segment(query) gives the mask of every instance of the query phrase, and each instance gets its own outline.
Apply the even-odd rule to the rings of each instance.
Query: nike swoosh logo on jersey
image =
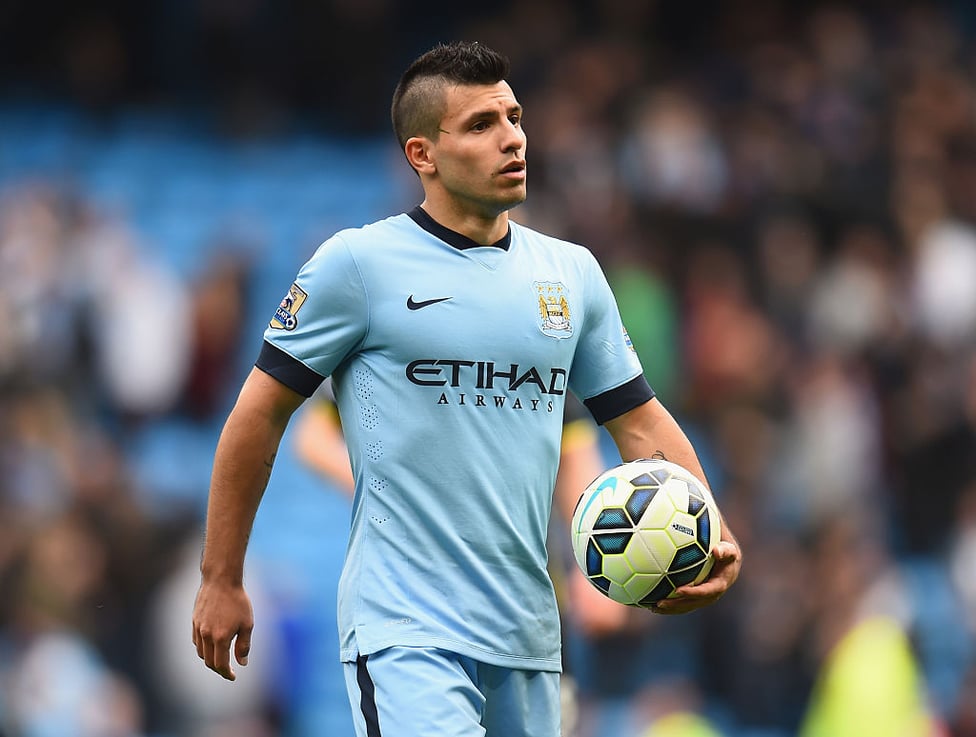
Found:
[[[411,310],[417,310],[441,302],[453,299],[451,296],[431,299],[417,302],[413,300],[413,295],[410,295],[407,300],[407,308]]]

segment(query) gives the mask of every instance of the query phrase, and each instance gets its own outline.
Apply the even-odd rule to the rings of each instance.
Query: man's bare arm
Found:
[[[211,479],[203,555],[201,562],[201,583],[193,613],[193,641],[199,655],[211,669],[231,681],[236,677],[230,663],[230,643],[235,640],[235,657],[241,665],[246,664],[253,622],[250,601],[243,587],[244,562],[248,541],[257,510],[270,477],[279,444],[290,417],[305,398],[258,369],[253,369],[246,381],[222,431],[217,447]]]

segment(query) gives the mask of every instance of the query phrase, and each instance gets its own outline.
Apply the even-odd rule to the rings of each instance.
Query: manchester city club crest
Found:
[[[307,297],[307,293],[296,284],[292,284],[288,292],[282,300],[275,312],[274,318],[270,321],[270,327],[274,329],[292,331],[298,326],[297,314]]]
[[[573,333],[573,327],[568,290],[561,282],[535,282],[534,286],[538,296],[538,305],[540,320],[540,328],[542,333],[550,337],[561,339],[571,337]]]

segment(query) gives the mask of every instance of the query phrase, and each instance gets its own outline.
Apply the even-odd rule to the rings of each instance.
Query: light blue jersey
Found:
[[[560,637],[556,601],[547,570],[546,537],[559,454],[566,391],[581,397],[600,422],[620,414],[653,397],[625,332],[606,278],[588,249],[512,224],[504,242],[486,248],[440,226],[419,208],[362,228],[341,231],[323,244],[300,272],[269,325],[258,366],[306,396],[331,374],[356,483],[350,540],[340,584],[338,613],[342,659],[348,662],[394,645],[438,647],[499,666],[559,671]]]

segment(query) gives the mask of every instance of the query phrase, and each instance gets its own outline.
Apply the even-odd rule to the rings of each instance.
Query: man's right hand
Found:
[[[205,662],[206,666],[231,682],[237,678],[230,661],[230,648],[233,640],[235,659],[242,666],[246,666],[254,623],[252,605],[243,585],[217,584],[204,581],[197,594],[193,615],[193,641],[199,657]]]

